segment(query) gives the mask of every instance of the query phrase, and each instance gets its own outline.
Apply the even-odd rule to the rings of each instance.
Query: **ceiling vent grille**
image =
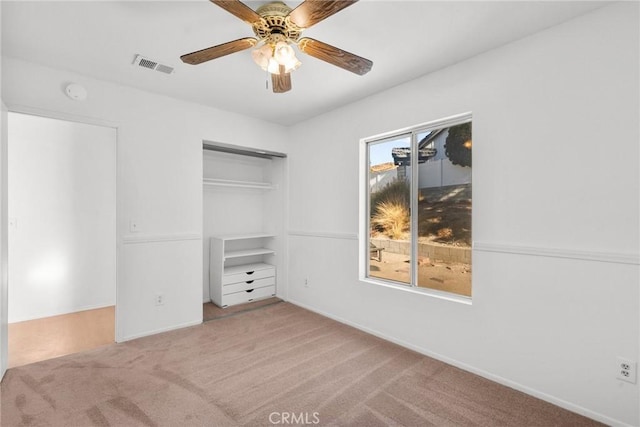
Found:
[[[146,68],[167,74],[171,74],[174,72],[174,68],[170,66],[159,63],[150,59],[144,57],[140,55],[136,55],[133,64],[141,67]]]

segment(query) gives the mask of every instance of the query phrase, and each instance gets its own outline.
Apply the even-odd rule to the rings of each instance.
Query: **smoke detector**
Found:
[[[174,72],[174,68],[170,66],[162,64],[158,62],[142,56],[138,54],[135,58],[133,64],[134,65],[153,70],[167,74],[171,74]]]
[[[65,88],[65,92],[68,97],[73,100],[78,101],[84,101],[87,97],[87,91],[82,85],[74,83],[70,83]]]

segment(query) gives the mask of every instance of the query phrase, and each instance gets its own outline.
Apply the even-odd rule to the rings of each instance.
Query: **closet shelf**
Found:
[[[253,249],[224,252],[224,259],[226,259],[246,257],[258,255],[262,255],[275,254],[274,250],[266,248],[253,248]]]
[[[259,233],[254,233],[232,234],[224,234],[211,236],[225,241],[242,240],[256,239],[267,238],[273,238],[277,235],[267,233],[257,232]]]
[[[230,180],[209,178],[203,178],[203,185],[207,186],[224,187],[247,188],[259,189],[270,190],[276,188],[271,183]]]

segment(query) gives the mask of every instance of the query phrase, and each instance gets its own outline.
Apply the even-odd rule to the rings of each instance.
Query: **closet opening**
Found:
[[[284,265],[285,256],[284,229],[284,195],[286,154],[214,142],[203,141],[203,321],[211,320],[281,302],[286,276]]]

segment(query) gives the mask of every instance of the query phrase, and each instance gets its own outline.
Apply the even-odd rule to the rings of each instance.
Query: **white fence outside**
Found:
[[[392,182],[397,178],[397,168],[392,169],[380,172],[374,172],[370,173],[369,183],[369,187],[371,192],[376,192],[380,190]]]
[[[436,160],[428,161],[419,165],[419,188],[429,188],[456,185],[468,184],[472,182],[472,168],[452,164],[447,158]],[[394,168],[386,171],[370,173],[369,184],[371,192],[377,192],[393,181],[398,177],[398,168]],[[411,166],[406,167],[406,176],[411,176]]]
[[[419,188],[429,188],[456,185],[470,184],[472,180],[472,171],[471,167],[464,167],[452,164],[449,159],[439,159],[441,160],[429,161],[419,165]]]

